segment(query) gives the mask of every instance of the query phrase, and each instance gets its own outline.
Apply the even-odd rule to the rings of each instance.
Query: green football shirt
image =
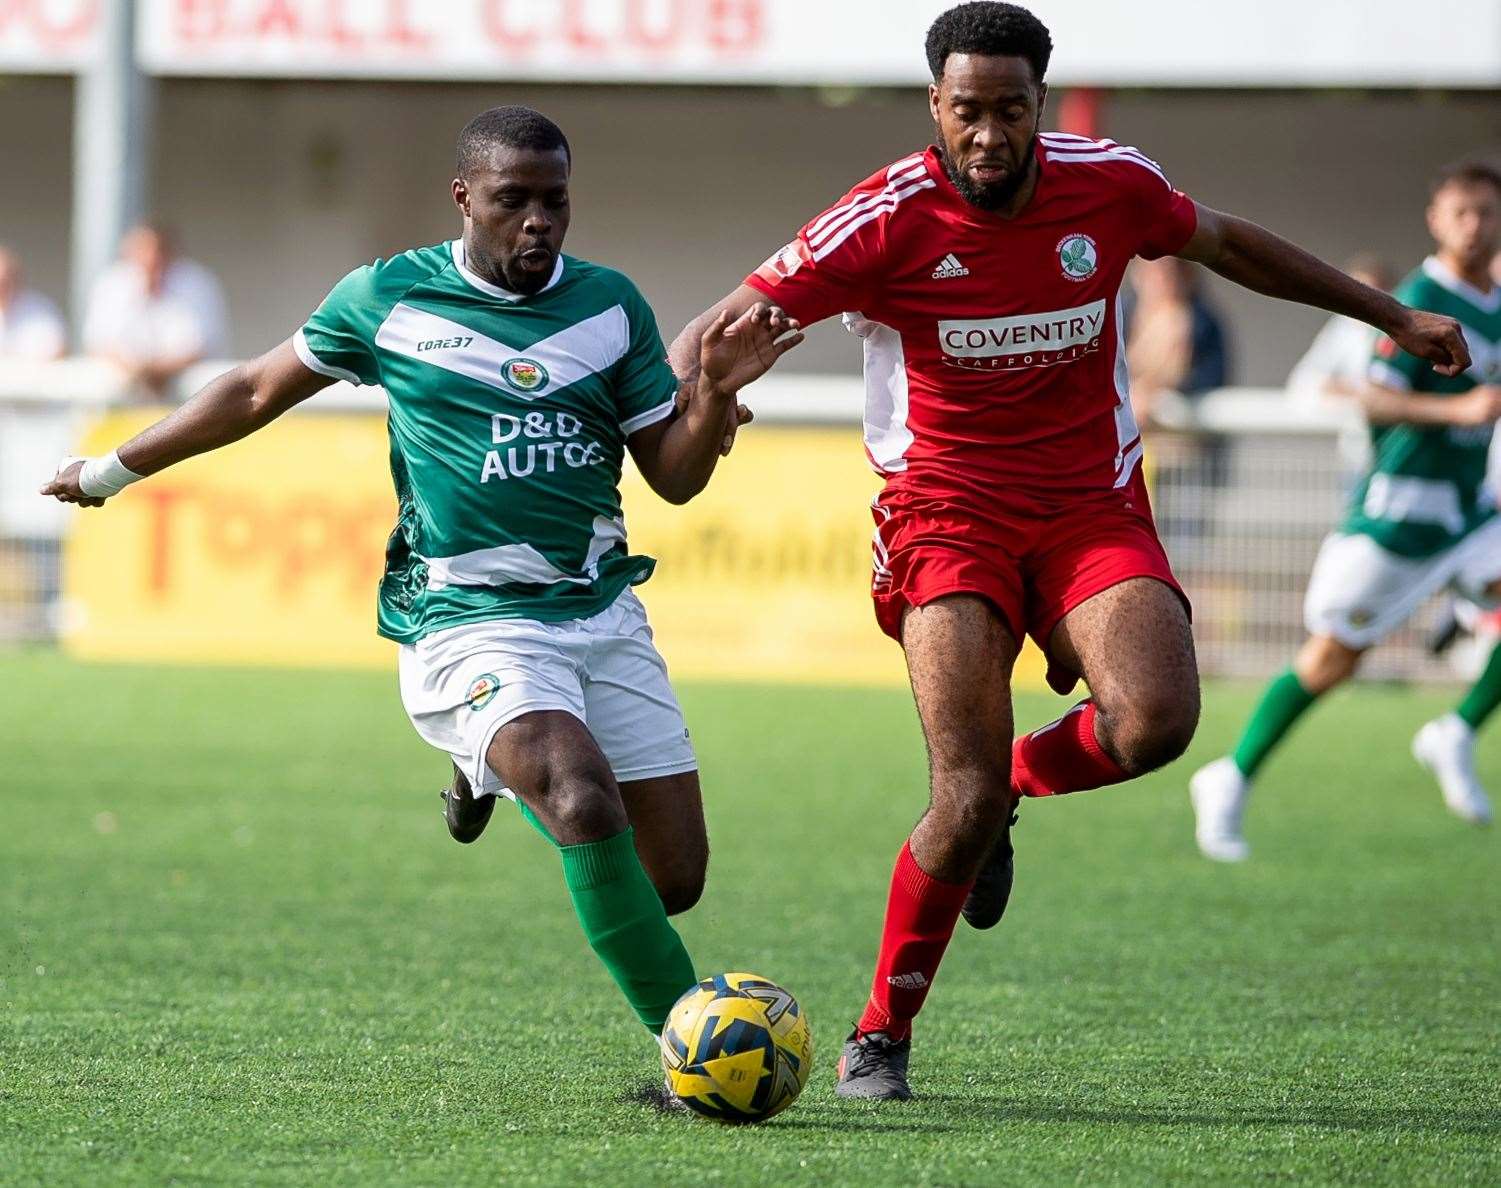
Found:
[[[1372,464],[1355,492],[1342,531],[1370,536],[1387,550],[1406,557],[1427,557],[1448,548],[1496,513],[1494,495],[1486,480],[1493,427],[1397,425],[1371,425]],[[1459,395],[1479,385],[1501,383],[1501,285],[1482,292],[1455,275],[1436,258],[1430,257],[1398,286],[1394,294],[1408,306],[1453,317],[1460,322],[1472,357],[1472,367],[1457,377],[1442,376],[1427,362],[1402,351],[1387,338],[1378,343],[1370,377],[1384,386],[1433,395]]]
[[[652,573],[653,559],[629,553],[618,488],[628,435],[672,415],[678,382],[669,366],[654,316],[636,287],[619,272],[563,255],[544,290],[523,296],[487,282],[466,266],[462,239],[416,250],[354,270],[337,285],[294,337],[303,364],[329,377],[383,387],[389,399],[390,464],[399,506],[379,592],[378,630],[390,639],[411,643],[438,629],[491,619],[525,618],[551,622],[593,615]]]

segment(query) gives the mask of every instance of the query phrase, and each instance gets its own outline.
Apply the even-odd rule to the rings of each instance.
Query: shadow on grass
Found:
[[[969,1132],[986,1121],[998,1126],[1020,1122],[1061,1125],[1093,1125],[1269,1128],[1306,1127],[1333,1132],[1397,1130],[1428,1134],[1501,1135],[1501,1113],[1434,1106],[1389,1108],[1330,1103],[1316,1107],[1211,1108],[1200,1102],[1191,1106],[1107,1105],[1007,1100],[980,1093],[972,1095],[927,1093],[911,1103],[849,1105],[828,1101],[805,1101],[764,1125],[774,1128],[813,1132],[921,1133],[930,1134]],[[660,1086],[644,1086],[625,1098],[657,1112],[674,1113],[688,1121],[694,1115],[682,1108],[667,1107]]]
[[[999,1124],[1015,1122],[1227,1127],[1309,1127],[1332,1131],[1369,1131],[1392,1130],[1445,1134],[1501,1135],[1501,1113],[1472,1109],[1458,1109],[1435,1106],[1388,1108],[1332,1103],[1314,1107],[1228,1107],[1217,1111],[1203,1101],[1187,1107],[1169,1104],[1105,1106],[1056,1102],[1042,1103],[998,1099],[984,1095],[927,1094],[914,1104],[925,1111],[971,1123],[987,1119]]]
[[[870,1132],[945,1133],[962,1129],[945,1121],[935,1121],[928,1113],[914,1114],[898,1106],[881,1106],[850,1109],[826,1102],[806,1102],[762,1124],[723,1122],[719,1125],[754,1127],[759,1125],[777,1129],[837,1132],[865,1131]],[[662,1086],[647,1082],[624,1093],[620,1098],[623,1103],[637,1105],[654,1114],[678,1117],[688,1121],[712,1124],[712,1120],[698,1117],[687,1107],[673,1102]]]
[[[934,1112],[897,1103],[890,1103],[873,1107],[811,1106],[800,1108],[796,1105],[767,1125],[779,1128],[834,1134],[845,1134],[850,1132],[931,1134],[957,1133],[972,1129],[971,1125],[962,1125],[932,1116]]]

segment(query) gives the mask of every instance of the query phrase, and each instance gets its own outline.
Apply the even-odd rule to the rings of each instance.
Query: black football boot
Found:
[[[1019,820],[1014,805],[1007,822],[980,871],[962,907],[963,919],[977,930],[987,930],[998,924],[1005,912],[1012,889],[1014,873],[1014,854],[1011,838],[1011,827]]]
[[[910,1037],[897,1043],[882,1031],[861,1035],[857,1029],[847,1038],[837,1066],[836,1095],[845,1098],[876,1100],[910,1100],[912,1093],[906,1077],[911,1047]]]
[[[462,772],[454,764],[451,784],[440,792],[444,805],[444,817],[449,833],[455,841],[465,844],[472,843],[482,834],[492,815],[496,799],[493,795],[475,799],[469,782]]]

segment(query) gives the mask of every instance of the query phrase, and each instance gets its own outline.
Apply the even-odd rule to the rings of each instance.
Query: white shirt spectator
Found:
[[[1289,374],[1285,392],[1293,402],[1306,408],[1343,404],[1352,410],[1357,408],[1357,399],[1368,381],[1370,362],[1378,336],[1374,329],[1355,319],[1336,315],[1325,323],[1304,355]],[[1390,292],[1394,278],[1388,263],[1367,251],[1353,257],[1345,264],[1345,271],[1353,279],[1384,292]],[[1366,440],[1362,424],[1361,441]]]
[[[1370,459],[1370,437],[1365,420],[1359,413],[1358,395],[1368,381],[1371,359],[1379,332],[1366,324],[1342,315],[1335,315],[1325,323],[1306,352],[1290,373],[1285,388],[1288,400],[1304,409],[1344,408],[1346,416],[1335,442],[1338,455],[1351,475],[1367,466]]]
[[[1366,381],[1378,332],[1363,322],[1337,314],[1327,321],[1289,375],[1286,387],[1289,396],[1300,404],[1317,405],[1329,399],[1347,398],[1357,394]]]
[[[158,291],[150,293],[142,270],[126,260],[111,265],[96,281],[90,297],[83,335],[86,351],[140,363],[183,358],[206,358],[224,354],[227,334],[224,298],[218,282],[207,269],[190,260],[176,259],[167,264]]]
[[[1376,332],[1363,321],[1337,314],[1324,323],[1310,346],[1288,375],[1288,395],[1301,404],[1319,404],[1331,398],[1351,397],[1363,387],[1370,370],[1370,353],[1376,345]]]
[[[0,359],[51,360],[62,355],[66,346],[65,324],[56,306],[48,298],[35,291],[22,289],[7,303],[0,306]]]

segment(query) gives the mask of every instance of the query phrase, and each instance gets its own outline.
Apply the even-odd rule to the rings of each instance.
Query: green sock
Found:
[[[1456,712],[1473,729],[1478,730],[1501,702],[1501,645],[1493,649],[1481,674],[1458,706]]]
[[[697,980],[692,963],[635,851],[633,830],[629,829],[603,841],[560,847],[565,879],[576,912],[588,940],[642,1023],[654,1033],[660,1032],[674,1003]]]
[[[1288,668],[1269,684],[1246,726],[1233,755],[1234,764],[1247,778],[1251,777],[1300,716],[1316,699],[1316,695],[1305,690],[1292,670]]]

